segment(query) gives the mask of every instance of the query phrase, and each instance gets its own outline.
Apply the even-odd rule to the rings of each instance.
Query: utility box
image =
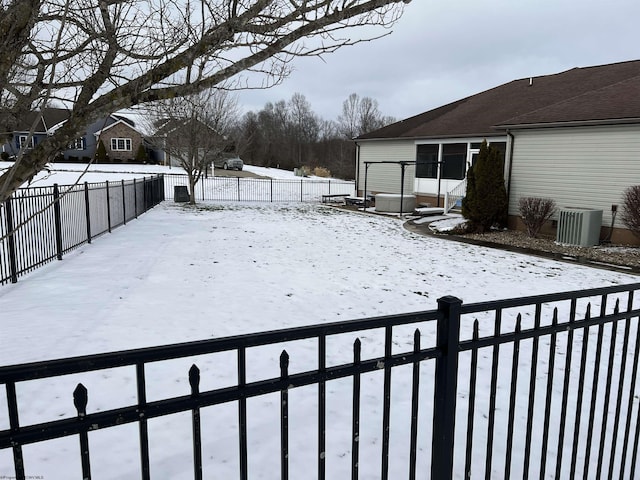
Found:
[[[174,186],[174,202],[189,202],[190,198],[187,186],[182,185],[184,186]]]
[[[600,230],[601,230],[603,210],[601,210],[564,207],[558,210],[558,224],[556,241],[561,244],[581,246],[594,246],[599,244]]]

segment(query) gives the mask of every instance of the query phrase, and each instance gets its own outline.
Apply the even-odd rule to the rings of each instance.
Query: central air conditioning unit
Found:
[[[558,224],[556,241],[561,244],[581,246],[593,246],[599,244],[600,231],[602,223],[603,210],[585,209],[565,207],[560,209],[558,213]]]

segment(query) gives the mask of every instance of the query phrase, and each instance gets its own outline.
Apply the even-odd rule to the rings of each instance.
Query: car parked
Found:
[[[243,168],[243,161],[238,156],[233,158],[218,158],[213,161],[214,167],[219,168],[226,170],[236,170],[241,171]]]

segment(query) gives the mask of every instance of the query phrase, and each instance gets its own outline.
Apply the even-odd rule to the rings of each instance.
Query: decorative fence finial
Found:
[[[189,370],[189,382],[192,390],[191,395],[199,395],[200,371],[199,369],[194,363]]]
[[[73,393],[74,403],[78,413],[78,418],[83,418],[86,414],[86,408],[88,401],[88,393],[86,387],[81,383],[79,383]]]

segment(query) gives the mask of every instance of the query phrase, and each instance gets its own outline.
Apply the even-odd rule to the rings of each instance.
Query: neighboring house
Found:
[[[443,205],[445,192],[464,195],[466,172],[484,139],[505,153],[505,180],[509,197],[510,227],[519,226],[518,200],[524,196],[553,198],[559,207],[571,207],[603,210],[602,239],[608,234],[613,205],[621,206],[623,193],[626,188],[640,183],[640,60],[620,63],[569,70],[561,73],[517,80],[407,119],[358,137],[357,189],[364,190],[365,172],[368,192],[400,193],[400,164],[371,162],[406,162],[405,192],[415,193],[419,202]],[[621,242],[638,241],[618,221],[611,240]]]
[[[190,149],[196,151],[198,158],[208,157],[213,161],[215,157],[234,150],[235,145],[202,121],[189,119],[164,119],[157,122],[155,133],[148,139],[153,146],[152,151],[154,156],[160,164],[168,166],[181,166],[181,159],[188,158]]]
[[[28,113],[28,115],[20,119],[15,132],[13,132],[13,140],[1,146],[2,153],[11,158],[15,157],[19,151],[21,147],[32,148],[48,136],[60,125],[66,121],[69,115],[67,110],[56,108],[46,108],[41,111]],[[33,133],[30,138],[29,132],[33,130]]]
[[[140,131],[135,128],[135,124],[130,120],[123,117],[112,115],[107,119],[92,125],[100,129],[93,132],[94,148],[94,153],[98,141],[102,141],[105,147],[110,162],[117,163],[135,163],[136,155],[140,146],[145,146],[143,135]]]
[[[144,142],[142,133],[135,128],[134,122],[127,118],[117,115],[110,115],[109,117],[101,119],[88,126],[83,134],[70,143],[67,149],[61,153],[66,161],[79,161],[86,162],[94,157],[99,139],[103,141],[110,161],[119,162],[134,162],[140,144]],[[33,112],[22,119],[13,135],[13,141],[1,146],[2,150],[11,158],[16,156],[22,144],[32,148],[45,138],[55,132],[69,118],[69,111],[61,108],[46,108],[39,112]],[[29,133],[33,126],[34,132],[29,141]]]

